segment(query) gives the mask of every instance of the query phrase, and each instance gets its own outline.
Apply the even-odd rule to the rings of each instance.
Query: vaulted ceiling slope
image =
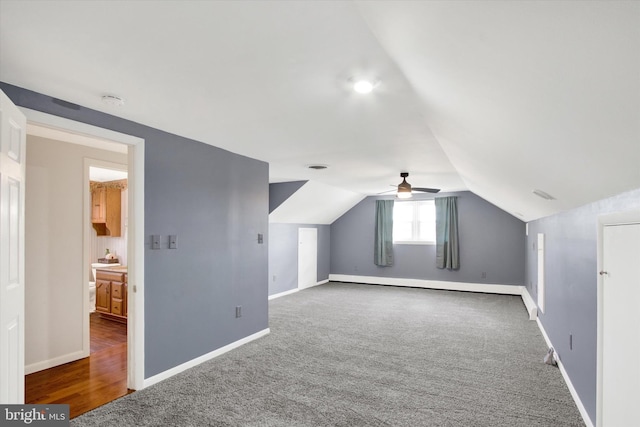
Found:
[[[210,1],[46,1],[0,0],[0,80],[269,162],[271,182],[309,180],[363,195],[378,194],[400,181],[399,172],[408,171],[412,185],[454,191],[467,189],[524,220],[530,220],[640,187],[640,2],[626,1],[453,1],[330,1]],[[380,80],[374,92],[365,96],[353,92],[349,81],[360,76]],[[116,108],[100,103],[105,93],[124,97],[126,105]],[[548,202],[532,194],[533,189],[543,190],[558,199]],[[323,171],[307,169],[307,165],[317,163],[330,165]]]

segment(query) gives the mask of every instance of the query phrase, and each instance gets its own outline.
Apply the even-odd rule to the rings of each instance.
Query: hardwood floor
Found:
[[[81,414],[132,392],[127,389],[127,349],[126,324],[100,318],[96,313],[92,313],[90,324],[90,357],[31,374],[26,376],[25,393],[25,402],[33,404],[41,403],[70,404],[70,417],[73,418]]]

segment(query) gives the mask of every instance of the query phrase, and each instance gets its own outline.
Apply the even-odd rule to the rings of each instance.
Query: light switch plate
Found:
[[[160,249],[160,242],[161,236],[159,235],[152,235],[151,249]]]
[[[177,249],[177,235],[169,235],[169,249]]]

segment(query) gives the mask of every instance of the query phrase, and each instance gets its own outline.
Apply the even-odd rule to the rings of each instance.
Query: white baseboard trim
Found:
[[[332,281],[350,282],[367,284],[386,285],[412,287],[433,289],[475,292],[514,295],[522,295],[522,290],[523,286],[511,285],[490,284],[455,282],[440,281],[416,279],[392,278],[369,276],[331,274],[328,279]]]
[[[320,281],[314,284],[308,286],[300,287],[297,289],[300,290],[307,289],[313,287],[321,285],[329,282],[330,279],[325,279],[327,280]]]
[[[275,294],[269,296],[268,299],[269,300],[275,299],[281,297],[294,293],[298,292],[299,290],[300,289],[297,288],[293,289]]]
[[[37,372],[57,366],[67,363],[82,359],[89,356],[88,352],[81,350],[76,352],[71,353],[51,359],[46,360],[39,362],[34,363],[25,366],[25,375]]]
[[[537,320],[537,306],[536,304],[530,295],[526,287],[522,286],[522,299],[525,306],[529,315],[529,320]]]
[[[143,389],[173,376],[190,368],[212,359],[234,349],[254,340],[262,337],[270,333],[270,329],[267,328],[230,344],[196,358],[170,369],[153,376],[145,379],[143,383]]]
[[[328,283],[330,279],[326,279],[326,280],[321,281],[306,287],[298,288],[293,289],[275,294],[269,296],[267,300],[270,300],[284,296],[306,289],[324,284]]]
[[[328,280],[342,282],[350,282],[368,284],[387,285],[433,289],[488,293],[499,294],[520,295],[531,320],[537,320],[537,307],[534,301],[528,292],[525,286],[517,285],[484,284],[472,283],[439,281],[416,279],[390,278],[371,276],[343,275],[338,274],[331,274]]]
[[[556,357],[555,358],[558,365],[559,369],[568,388],[587,427],[595,427],[591,420],[587,412],[564,367],[561,360],[561,355],[555,353]],[[549,338],[539,318],[536,321],[536,322],[544,338],[548,348],[553,347],[552,343]]]

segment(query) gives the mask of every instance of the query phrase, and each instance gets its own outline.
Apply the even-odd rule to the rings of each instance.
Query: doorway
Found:
[[[62,140],[74,144],[93,144],[97,138],[108,144],[123,147],[129,168],[128,193],[127,199],[131,213],[127,224],[129,237],[127,245],[129,286],[128,299],[128,308],[129,318],[126,325],[127,343],[123,361],[127,368],[124,375],[127,389],[138,390],[144,388],[144,307],[143,303],[144,291],[144,226],[144,140],[135,137],[23,108],[19,108],[27,118],[27,131],[29,135],[37,134],[43,129],[52,134],[54,139]],[[79,273],[83,284],[89,276],[89,255],[82,249],[83,255],[75,254],[84,258]],[[75,355],[74,359],[88,356],[90,352],[89,339],[89,322],[87,321],[82,341],[88,343],[81,348],[86,355]],[[86,205],[81,222],[90,226],[90,206]],[[87,246],[88,233],[84,233],[83,242]],[[88,286],[83,286],[86,291],[86,301],[89,297]],[[89,189],[87,167],[86,190]],[[89,318],[87,309],[85,318]],[[49,225],[55,228],[55,223]]]
[[[30,403],[45,403],[64,402],[70,404],[73,416],[127,394],[127,369],[126,324],[110,325],[91,315],[91,285],[98,268],[107,265],[97,263],[102,255],[97,252],[108,246],[127,266],[127,222],[126,185],[124,179],[108,181],[107,170],[114,178],[115,167],[127,173],[127,147],[119,144],[117,152],[99,147],[100,140],[92,139],[95,146],[71,142],[73,137],[60,132],[49,136],[49,130],[32,125],[27,131],[26,181],[30,184],[25,194],[25,373],[25,402]],[[85,220],[85,212],[92,209],[91,180],[92,168],[94,179],[106,182],[95,182],[96,193],[105,194],[108,186],[110,207],[108,221],[110,229],[95,227]],[[109,388],[98,397],[88,393],[97,384],[109,384]],[[105,345],[119,343],[117,348],[105,353]],[[110,367],[108,380],[101,378],[106,365]],[[108,166],[113,169],[94,169],[95,165]],[[101,369],[95,369],[97,357],[101,360]],[[87,357],[90,363],[76,363]],[[64,250],[63,263],[60,250]],[[126,295],[122,295],[122,301],[126,301]]]
[[[634,408],[636,393],[640,385],[640,325],[636,320],[635,314],[640,303],[640,212],[631,212],[604,216],[599,219],[598,240],[598,352],[597,375],[597,426],[623,425],[640,425],[640,416]]]

